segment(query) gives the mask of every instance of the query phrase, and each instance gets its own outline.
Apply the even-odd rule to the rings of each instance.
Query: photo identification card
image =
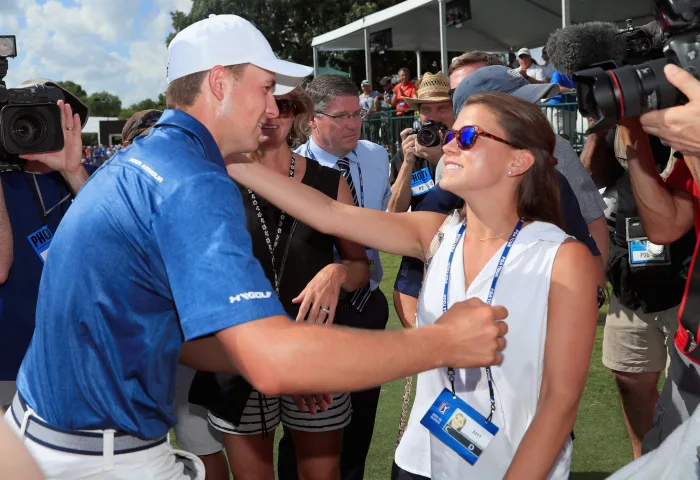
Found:
[[[417,196],[426,193],[432,189],[435,185],[435,183],[428,168],[426,167],[422,169],[413,173],[412,172],[411,184],[411,188],[412,196]]]
[[[43,263],[45,263],[53,236],[53,234],[47,226],[43,226],[43,227],[29,235],[27,238],[35,251]]]
[[[444,389],[422,419],[421,424],[427,428],[432,434],[469,463],[473,466],[499,430],[492,422],[487,422],[486,418],[458,397],[454,397],[448,389]]]

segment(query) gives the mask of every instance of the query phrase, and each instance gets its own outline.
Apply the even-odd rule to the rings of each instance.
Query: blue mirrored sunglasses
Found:
[[[442,146],[446,145],[456,138],[458,146],[461,150],[468,150],[475,144],[478,137],[481,136],[495,140],[515,148],[520,148],[512,143],[495,135],[489,133],[477,126],[466,125],[457,131],[453,130],[446,130],[443,136]]]

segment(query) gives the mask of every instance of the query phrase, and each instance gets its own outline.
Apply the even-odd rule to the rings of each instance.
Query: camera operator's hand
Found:
[[[668,81],[682,92],[689,100],[687,104],[666,109],[647,113],[640,117],[641,125],[648,134],[659,137],[668,146],[686,155],[700,156],[700,82],[686,71],[670,63],[664,70]]]
[[[414,165],[416,158],[416,149],[418,145],[417,140],[417,134],[410,134],[413,130],[412,128],[408,128],[403,130],[400,134],[402,141],[402,147],[404,162],[406,162],[410,165]]]
[[[60,99],[57,103],[62,115],[62,120],[64,140],[64,148],[59,151],[36,154],[24,155],[21,157],[27,160],[41,163],[52,169],[60,172],[70,187],[72,192],[76,195],[89,176],[81,162],[82,156],[82,147],[81,124],[80,119],[78,114],[73,114],[71,107]]]
[[[60,99],[57,103],[61,111],[64,137],[64,148],[59,151],[36,154],[23,155],[21,157],[27,160],[39,162],[53,169],[62,173],[73,174],[77,173],[82,167],[81,161],[82,153],[82,147],[81,126],[80,119],[78,114],[73,114],[70,105],[66,104]]]
[[[443,155],[442,146],[440,145],[433,147],[425,147],[416,142],[416,146],[415,151],[418,157],[424,158],[434,165],[438,164]]]

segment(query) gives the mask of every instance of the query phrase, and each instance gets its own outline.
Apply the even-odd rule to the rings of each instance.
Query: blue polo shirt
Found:
[[[175,423],[173,408],[176,367],[182,343],[253,320],[285,313],[258,262],[254,259],[239,191],[228,177],[221,154],[211,134],[201,123],[182,111],[166,110],[149,135],[140,138],[110,159],[86,183],[56,232],[41,282],[34,336],[18,376],[18,390],[30,406],[51,425],[68,429],[114,429],[143,438],[163,437]]]

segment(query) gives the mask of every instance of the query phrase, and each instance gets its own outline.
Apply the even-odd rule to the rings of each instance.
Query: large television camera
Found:
[[[592,118],[596,121],[588,131],[593,131],[615,126],[623,118],[637,117],[649,111],[667,108],[688,102],[686,97],[667,81],[663,71],[666,64],[673,63],[700,79],[700,0],[656,0],[653,8],[658,22],[639,28],[628,27],[620,33],[627,46],[627,66],[619,66],[614,60],[592,65],[588,68],[574,73],[573,78],[576,84],[578,107],[583,116]],[[638,64],[629,64],[636,61],[643,61]]]
[[[67,100],[66,91],[52,83],[31,85],[20,88],[7,88],[4,81],[8,68],[8,58],[17,57],[16,40],[14,36],[0,36],[0,172],[23,169],[24,161],[18,156],[29,154],[61,150],[64,145],[61,112],[57,104],[58,100]],[[71,99],[67,103],[76,104],[75,100]]]

